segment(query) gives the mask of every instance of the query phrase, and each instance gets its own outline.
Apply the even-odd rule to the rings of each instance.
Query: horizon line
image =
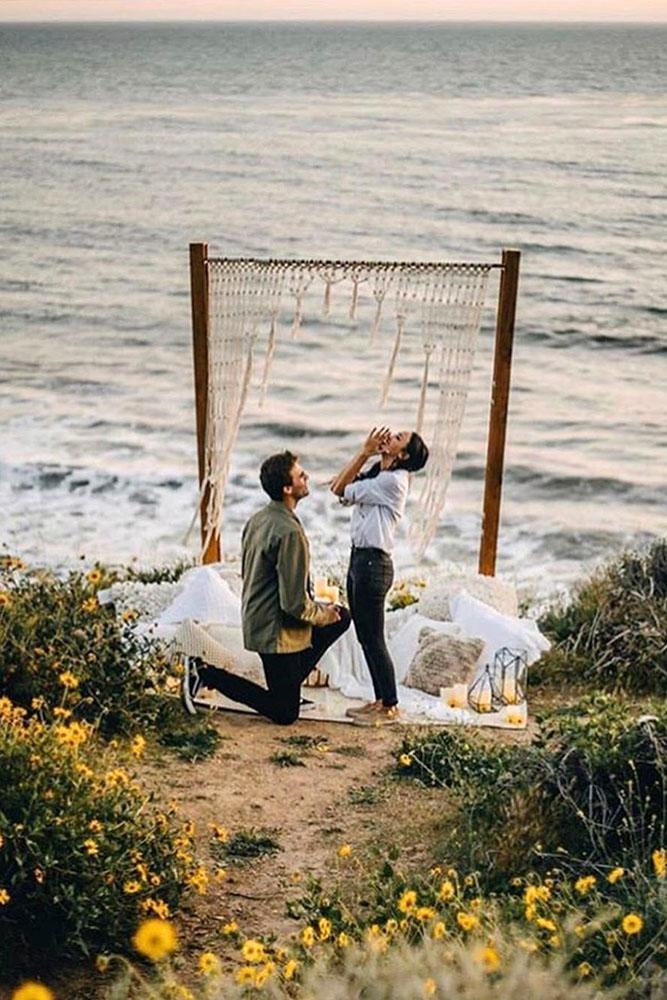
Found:
[[[138,18],[51,18],[31,19],[5,18],[0,13],[0,24],[30,25],[71,24],[109,25],[114,24],[289,24],[337,25],[346,24],[411,25],[457,24],[492,25],[515,25],[564,26],[568,25],[613,26],[644,26],[667,25],[667,18],[642,20],[617,18],[603,20],[585,19],[475,18],[378,18],[374,17],[340,18],[236,18],[210,17]]]

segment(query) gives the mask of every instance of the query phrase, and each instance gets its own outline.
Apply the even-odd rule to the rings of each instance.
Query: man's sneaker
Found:
[[[185,657],[184,666],[184,672],[181,685],[181,701],[186,712],[193,716],[197,714],[197,709],[195,703],[195,699],[202,685],[198,667],[201,666],[201,661],[192,657]]]
[[[353,723],[358,726],[369,727],[381,727],[395,724],[400,721],[400,712],[397,706],[388,707],[382,706],[378,709],[363,715],[354,716]]]
[[[370,702],[362,706],[348,708],[345,713],[346,717],[353,719],[371,714],[378,711],[382,707],[382,703],[378,701],[374,702]]]

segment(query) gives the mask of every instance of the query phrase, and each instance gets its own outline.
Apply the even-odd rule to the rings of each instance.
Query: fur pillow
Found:
[[[451,686],[456,683],[468,682],[474,675],[477,661],[484,647],[484,643],[481,639],[467,638],[455,638],[427,627],[421,630],[418,649],[412,662],[405,682],[406,686],[420,689],[431,695],[439,696],[440,688]]]
[[[419,605],[419,612],[427,618],[443,621],[453,620],[450,608],[450,598],[464,590],[478,600],[504,615],[514,617],[518,616],[518,605],[516,591],[512,585],[493,577],[474,574],[454,574],[444,578],[436,579],[424,590]]]

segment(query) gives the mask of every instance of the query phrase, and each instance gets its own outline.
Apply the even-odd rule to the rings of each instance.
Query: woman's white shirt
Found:
[[[378,548],[390,554],[393,552],[395,530],[404,512],[409,488],[409,472],[404,469],[381,471],[375,478],[362,479],[347,485],[344,490],[342,501],[346,504],[354,505],[351,524],[351,542],[356,547],[367,547]]]

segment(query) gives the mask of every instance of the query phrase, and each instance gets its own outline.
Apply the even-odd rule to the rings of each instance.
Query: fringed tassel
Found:
[[[293,340],[297,339],[301,327],[303,316],[302,312],[303,298],[303,293],[297,294],[295,312],[291,332],[291,336]]]
[[[425,358],[418,410],[416,424],[416,429],[417,433],[421,434],[423,429],[426,399],[428,385],[429,371],[430,351],[426,351]]]
[[[182,540],[182,545],[187,546],[200,513],[201,506],[208,481],[205,478],[199,489],[194,512],[188,527]]]
[[[383,385],[381,395],[380,404],[383,408],[388,401],[389,393],[393,379],[396,362],[400,348],[403,332],[405,320],[405,316],[398,315],[397,330],[388,368]]]
[[[359,281],[353,279],[353,286],[352,297],[349,314],[349,318],[353,321],[356,317],[358,300],[358,289]]]
[[[323,316],[329,316],[331,304],[331,297],[332,279],[328,277],[325,280],[325,287],[323,305]]]
[[[273,310],[271,318],[271,322],[268,339],[263,372],[260,390],[259,407],[262,408],[265,404],[268,382],[275,350],[277,319],[277,310]]]
[[[375,315],[370,336],[370,344],[373,345],[381,324],[383,303],[384,301],[384,294],[380,297],[378,297]]]

